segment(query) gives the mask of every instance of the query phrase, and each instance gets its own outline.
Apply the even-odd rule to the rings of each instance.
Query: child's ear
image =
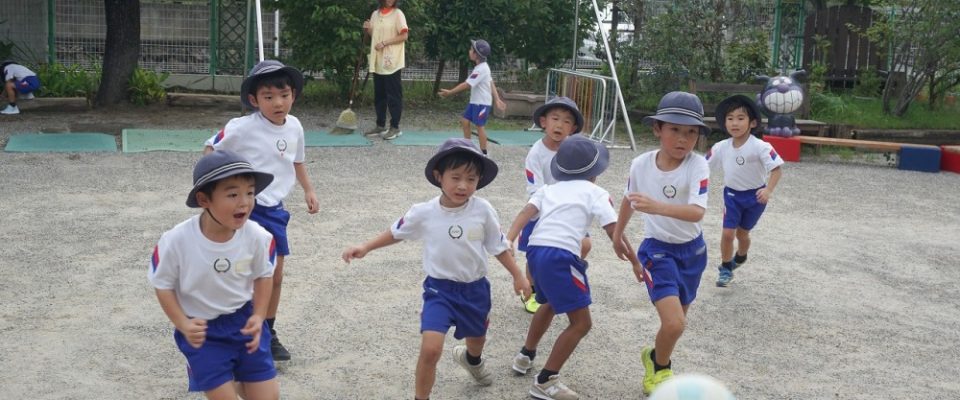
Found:
[[[199,191],[195,194],[198,205],[202,208],[207,208],[211,205],[212,201],[204,192]]]
[[[751,129],[754,128],[756,128],[758,125],[758,120],[754,119],[751,119],[750,121],[750,125],[749,125]]]
[[[539,124],[541,127],[545,126],[545,122],[547,121],[547,117],[545,115],[541,115],[539,118]]]
[[[435,169],[433,171],[433,175],[436,181],[437,179],[438,183],[441,179],[442,175],[439,170]]]
[[[255,95],[251,94],[248,94],[248,100],[250,104],[257,108],[259,108],[259,106]]]

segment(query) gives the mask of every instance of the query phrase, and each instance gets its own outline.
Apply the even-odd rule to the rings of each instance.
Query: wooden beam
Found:
[[[903,146],[907,146],[929,148],[938,148],[937,146],[889,142],[871,141],[851,139],[832,138],[808,136],[795,136],[801,143],[819,145],[828,145],[849,147],[862,148],[891,152],[898,152]]]

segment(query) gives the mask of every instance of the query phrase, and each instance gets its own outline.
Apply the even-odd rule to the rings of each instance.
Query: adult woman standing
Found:
[[[376,116],[376,127],[365,132],[366,135],[380,135],[383,139],[390,140],[402,135],[399,126],[402,111],[402,98],[401,71],[405,64],[405,42],[408,37],[408,28],[405,16],[401,10],[396,7],[397,0],[379,0],[380,8],[374,11],[369,19],[363,23],[363,27],[371,36],[371,47],[368,59],[369,71],[373,73]],[[386,128],[386,115],[388,108],[391,116],[389,129]]]

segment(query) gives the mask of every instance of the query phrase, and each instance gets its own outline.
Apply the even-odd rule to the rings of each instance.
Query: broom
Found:
[[[351,88],[349,96],[349,101],[348,108],[341,112],[337,120],[334,128],[330,134],[349,134],[358,129],[358,119],[356,114],[352,109],[356,87],[359,77],[359,70],[364,53],[364,46],[363,35],[361,35],[361,45],[353,73]]]

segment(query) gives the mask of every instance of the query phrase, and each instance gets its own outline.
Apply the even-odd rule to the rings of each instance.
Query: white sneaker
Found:
[[[481,361],[481,363],[477,365],[471,365],[467,360],[467,350],[465,345],[457,345],[453,351],[453,357],[454,361],[468,372],[469,372],[475,381],[481,385],[487,386],[492,384],[492,378],[490,373],[485,368],[485,361]]]
[[[15,106],[8,104],[7,107],[2,110],[0,110],[0,114],[7,115],[15,115],[20,113],[19,108]]]
[[[29,93],[19,95],[19,98],[25,100],[31,100],[35,98],[35,96],[33,92],[29,92]]]
[[[512,369],[516,372],[522,375],[526,374],[532,366],[532,360],[527,356],[523,354],[518,352],[513,361]]]
[[[537,377],[534,377],[533,385],[529,392],[532,397],[543,400],[579,400],[579,394],[572,390],[562,383],[560,381],[560,375],[554,375],[549,377],[548,381],[542,384],[537,383]]]

